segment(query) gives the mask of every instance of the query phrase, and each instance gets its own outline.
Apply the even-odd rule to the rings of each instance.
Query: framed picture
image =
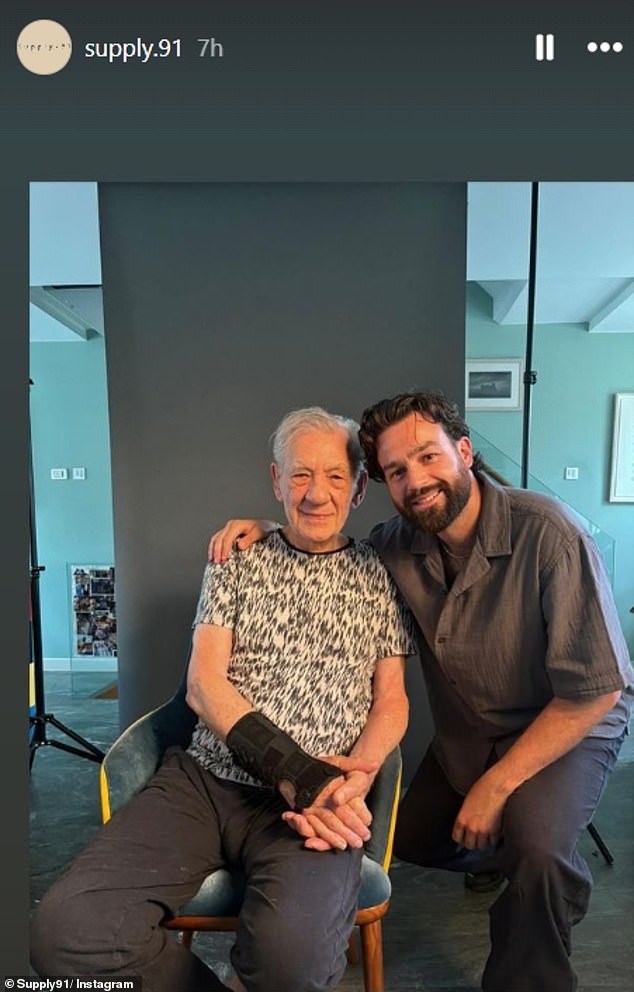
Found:
[[[609,498],[610,502],[634,502],[634,393],[616,393],[615,397],[611,469]]]
[[[70,565],[70,575],[72,610],[72,655],[76,658],[89,657],[117,658],[117,626],[115,596],[115,570],[113,565]]]
[[[479,358],[466,360],[465,379],[465,406],[467,410],[520,410],[522,405],[523,360],[519,358],[497,359]]]

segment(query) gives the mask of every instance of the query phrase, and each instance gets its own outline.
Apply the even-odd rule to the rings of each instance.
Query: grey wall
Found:
[[[461,184],[103,184],[99,190],[114,498],[115,553],[119,618],[120,709],[122,726],[172,693],[184,665],[209,534],[232,515],[281,516],[268,482],[269,436],[281,416],[293,407],[316,404],[357,417],[368,403],[414,385],[438,386],[456,398],[463,394],[466,188]],[[350,518],[349,532],[359,537],[391,511],[384,489],[374,483],[364,505]],[[417,666],[413,664],[410,679],[413,696],[421,696]],[[428,735],[427,718],[417,716],[413,736]]]

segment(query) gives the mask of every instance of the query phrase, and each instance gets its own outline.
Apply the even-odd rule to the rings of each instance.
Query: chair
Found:
[[[387,758],[375,780],[368,802],[373,814],[372,837],[365,847],[361,871],[361,886],[355,923],[359,930],[365,992],[384,992],[382,922],[390,903],[391,885],[388,873],[400,789],[402,764],[400,749],[396,748]],[[175,743],[187,747],[197,718],[185,701],[185,678],[180,687],[170,700],[137,720],[120,735],[107,752],[100,768],[100,783],[102,818],[104,822],[144,786],[156,770],[167,746]],[[184,944],[189,947],[196,931],[233,931],[236,927],[244,889],[244,880],[236,873],[220,869],[207,876],[197,894],[180,911],[178,916],[164,920],[166,929],[178,931]],[[354,964],[359,960],[352,936],[347,959]]]

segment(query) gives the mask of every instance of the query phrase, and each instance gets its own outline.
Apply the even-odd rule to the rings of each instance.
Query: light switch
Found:
[[[60,480],[64,480],[68,479],[68,470],[65,468],[52,468],[50,471],[50,475],[51,479],[56,481]]]
[[[567,480],[578,480],[579,476],[579,471],[578,467],[565,466],[565,471],[564,478]]]
[[[72,479],[76,481],[82,481],[86,479],[86,471],[85,467],[73,467],[72,472]]]

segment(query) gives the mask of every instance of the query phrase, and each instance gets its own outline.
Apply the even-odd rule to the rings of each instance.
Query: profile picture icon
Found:
[[[68,31],[59,22],[44,19],[31,22],[24,27],[17,38],[17,55],[20,62],[28,71],[38,75],[50,75],[56,73],[65,67],[72,55],[72,42]]]

